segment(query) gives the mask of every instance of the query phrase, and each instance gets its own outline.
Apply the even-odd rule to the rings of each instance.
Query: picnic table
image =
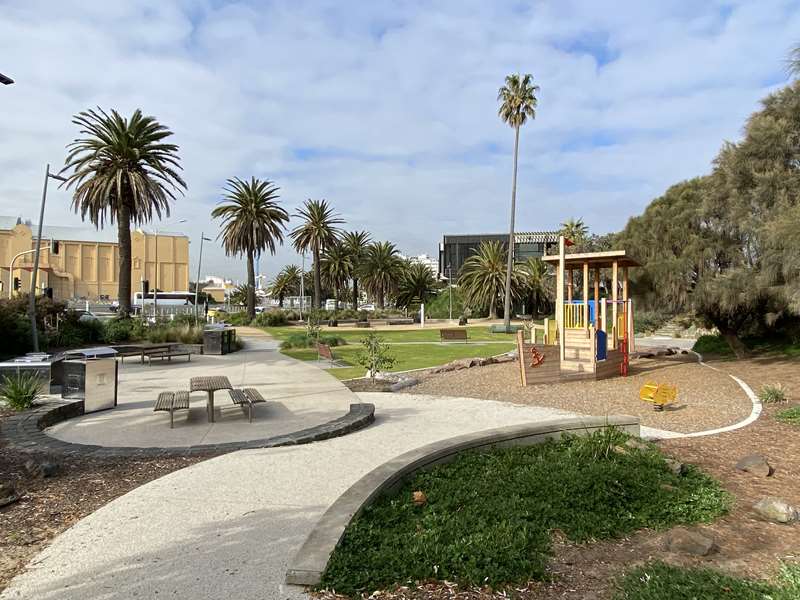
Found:
[[[117,352],[124,365],[124,357],[139,356],[142,364],[144,364],[145,357],[158,356],[166,354],[167,355],[172,354],[173,349],[181,344],[174,342],[158,343],[136,344],[112,346]]]
[[[220,390],[226,389],[230,390],[234,388],[227,377],[223,376],[201,376],[190,378],[190,392],[200,391],[204,391],[208,394],[207,407],[208,418],[209,422],[214,422],[214,392]]]

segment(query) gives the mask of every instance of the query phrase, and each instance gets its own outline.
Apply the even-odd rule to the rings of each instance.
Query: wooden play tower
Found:
[[[554,323],[547,319],[543,328],[544,345],[537,345],[525,340],[521,331],[518,335],[521,381],[523,385],[578,379],[600,379],[627,374],[628,356],[634,349],[632,301],[629,297],[628,271],[640,264],[621,250],[586,253],[566,254],[565,247],[571,243],[562,236],[559,240],[559,254],[541,257],[544,262],[556,268],[556,295]],[[605,293],[601,298],[601,280],[606,273],[604,289]],[[575,279],[580,279],[580,290],[576,290]]]

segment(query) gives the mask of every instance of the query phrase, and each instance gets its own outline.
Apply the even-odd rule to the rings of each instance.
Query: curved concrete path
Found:
[[[179,357],[168,363],[157,361],[151,366],[130,358],[120,367],[118,405],[115,409],[89,414],[62,422],[46,430],[47,434],[63,441],[112,447],[180,447],[264,439],[313,427],[343,416],[357,399],[351,391],[339,381],[309,364],[281,355],[276,342],[255,330],[248,329],[242,337],[246,348],[238,352],[221,356],[203,355],[193,356],[191,362]],[[249,423],[241,408],[233,404],[225,390],[215,394],[215,423],[209,423],[206,414],[205,393],[193,393],[190,409],[175,412],[175,429],[169,429],[169,415],[163,412],[153,413],[153,403],[159,391],[189,389],[190,376],[226,375],[234,387],[255,387],[269,402],[255,405],[253,422]]]
[[[168,475],[136,489],[101,508],[62,534],[30,564],[27,572],[14,579],[0,600],[31,598],[39,600],[100,600],[166,597],[173,599],[224,598],[251,600],[305,598],[304,590],[282,583],[290,560],[323,512],[356,481],[377,466],[405,452],[436,441],[471,432],[571,415],[562,411],[481,400],[392,394],[367,393],[358,395],[362,401],[376,404],[376,424],[348,436],[302,446],[240,451],[215,458]]]

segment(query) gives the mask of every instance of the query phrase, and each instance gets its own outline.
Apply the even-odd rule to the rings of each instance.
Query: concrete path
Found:
[[[168,475],[136,489],[101,508],[61,535],[0,596],[0,600],[109,600],[139,598],[262,600],[306,597],[302,589],[283,585],[287,564],[324,510],[344,491],[367,472],[395,456],[431,442],[474,431],[568,415],[561,411],[480,400],[392,394],[366,393],[357,396],[376,405],[376,424],[347,436],[303,446],[241,451],[221,456]]]
[[[115,409],[90,414],[65,421],[46,430],[49,435],[68,442],[116,447],[188,446],[260,439],[281,435],[322,424],[346,414],[350,404],[358,400],[342,383],[312,366],[280,354],[277,343],[256,330],[248,329],[242,337],[246,349],[222,356],[196,355],[189,363],[182,357],[167,363],[157,361],[151,366],[129,358],[120,368],[118,405]],[[249,423],[244,411],[232,403],[226,391],[218,391],[215,396],[215,423],[208,423],[206,409],[206,395],[201,392],[193,392],[190,410],[176,411],[174,429],[169,429],[169,414],[164,412],[153,413],[153,404],[159,391],[189,389],[189,377],[223,375],[228,377],[234,387],[255,387],[269,402],[255,405],[253,422]]]

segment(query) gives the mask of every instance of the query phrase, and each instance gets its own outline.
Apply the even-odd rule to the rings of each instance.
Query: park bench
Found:
[[[249,422],[252,423],[253,413],[253,405],[257,403],[262,403],[266,402],[262,395],[254,388],[246,388],[242,389],[235,389],[227,390],[233,403],[242,407],[246,406],[248,409]]]
[[[335,358],[332,350],[329,345],[317,342],[317,346],[318,354],[320,358],[330,361],[331,365],[333,366],[335,362]]]
[[[189,410],[189,392],[185,391],[180,391],[176,392],[160,392],[157,399],[154,407],[154,411],[167,411],[170,415],[170,428],[174,428],[174,411],[181,409]]]
[[[414,324],[413,318],[391,318],[387,320],[387,325],[410,325]]]
[[[370,322],[368,321],[356,321],[355,323],[355,327],[358,328],[369,328],[370,326]]]
[[[117,351],[117,355],[123,364],[126,357],[139,357],[142,364],[145,362],[145,358],[151,355],[160,354],[171,351],[178,345],[175,343],[165,343],[161,344],[135,345],[111,346]]]
[[[466,329],[459,329],[452,328],[448,329],[440,329],[440,341],[459,341],[463,340],[467,344],[468,338],[468,334]]]
[[[189,363],[191,360],[191,355],[194,353],[187,349],[171,348],[173,349],[149,352],[143,355],[147,358],[149,366],[151,365],[154,358],[163,360],[166,359],[170,362],[173,357],[177,357],[186,356]]]

